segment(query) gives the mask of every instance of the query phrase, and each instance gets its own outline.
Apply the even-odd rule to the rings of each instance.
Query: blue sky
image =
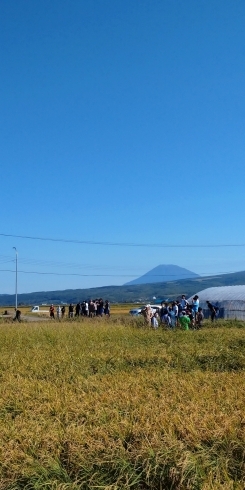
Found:
[[[212,274],[244,270],[245,233],[243,224],[245,129],[245,0],[96,0],[9,0],[1,2],[0,33],[1,56],[0,149],[1,173],[0,275],[0,293],[14,293],[15,247],[18,251],[18,292],[90,287],[124,283],[160,264],[176,264],[200,274]],[[54,240],[37,240],[19,237],[50,238]]]

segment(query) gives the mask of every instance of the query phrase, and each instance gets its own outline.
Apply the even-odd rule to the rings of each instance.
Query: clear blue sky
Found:
[[[1,169],[0,278],[0,293],[14,293],[15,246],[18,250],[19,268],[19,292],[90,287],[124,283],[160,264],[175,264],[202,274],[245,270],[245,247],[184,248],[180,245],[197,245],[245,244],[243,211],[245,172],[244,168],[245,146],[245,0],[2,0],[1,5],[0,30],[1,59],[0,152]],[[7,236],[14,235],[101,243],[92,244],[34,240]],[[181,247],[149,247],[136,244],[170,244]],[[105,241],[122,245],[105,245]],[[137,246],[123,246],[130,242]]]

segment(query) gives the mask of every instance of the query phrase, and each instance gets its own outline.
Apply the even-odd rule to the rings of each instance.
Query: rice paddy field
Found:
[[[32,489],[136,490],[163,489],[245,490],[245,330],[243,321],[218,321],[213,325],[207,321],[200,331],[170,331],[160,328],[156,331],[143,326],[142,319],[114,313],[110,318],[78,319],[17,324],[0,318],[0,489],[9,490]]]

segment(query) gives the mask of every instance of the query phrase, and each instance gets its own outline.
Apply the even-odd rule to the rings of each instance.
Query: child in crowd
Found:
[[[182,314],[179,318],[179,322],[181,326],[184,330],[189,330],[190,321],[191,321],[189,317],[184,310],[183,312],[182,310]]]
[[[196,326],[198,329],[202,327],[204,316],[203,311],[201,307],[199,307],[198,310],[196,318]]]
[[[152,317],[151,320],[151,325],[153,329],[157,329],[159,325],[158,320],[158,316],[157,312],[155,312]]]

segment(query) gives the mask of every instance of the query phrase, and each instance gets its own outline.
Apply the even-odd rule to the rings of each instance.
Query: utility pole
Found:
[[[16,247],[13,247],[14,250],[15,248],[16,258],[16,270],[15,287],[15,307],[17,311],[18,302],[17,299],[17,287],[18,271],[18,253]]]

